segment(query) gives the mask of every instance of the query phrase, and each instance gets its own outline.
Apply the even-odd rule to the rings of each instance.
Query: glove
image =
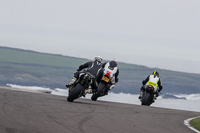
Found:
[[[111,85],[109,89],[111,90],[112,89],[116,86],[115,85],[114,83],[113,85]]]

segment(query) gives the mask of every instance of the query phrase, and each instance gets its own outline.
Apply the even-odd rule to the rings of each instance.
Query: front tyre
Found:
[[[72,102],[76,99],[77,99],[80,94],[82,89],[83,89],[83,85],[81,84],[77,84],[74,89],[72,89],[68,95],[67,100],[68,102]]]
[[[98,87],[98,89],[96,93],[92,95],[91,100],[96,101],[97,99],[101,94],[102,92],[103,94],[103,89],[105,88],[105,84],[102,82],[101,81]]]

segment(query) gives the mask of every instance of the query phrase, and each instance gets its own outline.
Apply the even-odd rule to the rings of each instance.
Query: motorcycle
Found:
[[[78,79],[69,89],[67,100],[68,102],[72,102],[76,99],[81,98],[79,97],[84,96],[85,98],[85,93],[84,95],[85,89],[89,88],[89,87],[92,83],[93,81],[91,80],[95,77],[93,75],[88,72],[82,72],[79,74],[79,78]]]
[[[151,85],[147,85],[145,90],[142,96],[141,101],[141,105],[144,105],[149,106],[153,103],[155,102],[156,96],[155,95],[157,91],[158,90]]]
[[[92,95],[91,100],[95,101],[99,98],[97,97],[101,97],[107,95],[108,95],[108,91],[110,90],[110,86],[115,83],[115,80],[113,76],[110,75],[112,75],[111,72],[107,71],[104,71],[104,74],[99,84],[97,92]]]

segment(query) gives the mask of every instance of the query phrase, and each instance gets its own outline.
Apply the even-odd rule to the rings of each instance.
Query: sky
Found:
[[[200,0],[122,0],[78,0],[74,1],[68,0],[16,0],[1,0],[0,9],[0,46],[19,48],[41,52],[66,55],[71,56],[92,59],[98,55],[107,60],[114,58],[121,62],[123,62],[171,70],[194,73],[200,73],[200,16]]]

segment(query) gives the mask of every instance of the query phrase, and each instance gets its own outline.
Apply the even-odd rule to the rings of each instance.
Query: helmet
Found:
[[[156,71],[155,70],[152,74],[157,76],[158,77],[159,77],[159,73]]]
[[[98,56],[97,55],[94,59],[94,61],[96,61],[102,64],[103,62],[103,61],[102,57]]]
[[[116,68],[118,64],[117,60],[111,60],[110,63],[110,67],[114,68],[115,66]]]

